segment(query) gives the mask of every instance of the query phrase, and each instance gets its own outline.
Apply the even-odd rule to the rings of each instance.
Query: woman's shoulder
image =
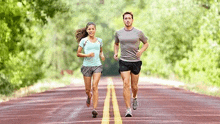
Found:
[[[87,39],[87,37],[85,37],[80,40],[82,41],[86,41]]]
[[[102,42],[102,39],[98,37],[96,37],[98,41]]]

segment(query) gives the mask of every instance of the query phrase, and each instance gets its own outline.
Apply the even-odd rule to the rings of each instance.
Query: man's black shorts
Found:
[[[139,74],[139,73],[141,69],[142,61],[134,62],[128,62],[120,60],[119,61],[119,73],[125,71],[132,71],[130,72],[136,75]]]

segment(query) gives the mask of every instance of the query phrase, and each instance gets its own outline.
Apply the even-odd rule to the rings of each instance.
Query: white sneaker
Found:
[[[138,105],[137,102],[137,98],[134,98],[133,101],[133,110],[136,110]]]
[[[131,108],[128,108],[126,111],[125,117],[132,117],[132,113]]]

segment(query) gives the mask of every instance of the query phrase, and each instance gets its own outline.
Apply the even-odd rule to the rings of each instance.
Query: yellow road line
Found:
[[[112,79],[111,77],[110,80],[112,83],[112,87],[111,85],[112,91],[112,101],[114,113],[114,118],[115,124],[122,124],[122,120],[120,115],[119,108],[116,96],[115,90]]]
[[[103,113],[102,124],[109,124],[109,120],[110,116],[109,114],[110,100],[110,92],[111,84],[109,83],[107,87],[107,93],[104,104]]]
[[[110,100],[110,96],[112,90],[112,100],[114,115],[114,123],[117,124],[122,124],[122,120],[120,115],[119,108],[116,96],[115,89],[113,83],[112,78],[108,78],[107,94],[106,97],[104,105],[103,112],[102,124],[109,124],[109,118],[110,118],[109,114]]]
[[[113,85],[112,87],[112,100],[114,112],[114,118],[115,124],[122,124],[122,120],[120,115],[119,108],[117,100],[115,90]]]

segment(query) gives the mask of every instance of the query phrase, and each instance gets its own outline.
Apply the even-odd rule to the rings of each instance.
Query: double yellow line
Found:
[[[116,96],[115,89],[113,83],[112,78],[108,78],[107,94],[105,100],[104,104],[103,113],[102,124],[109,124],[110,115],[109,114],[110,102],[111,92],[112,90],[112,100],[114,115],[114,120],[115,124],[122,124],[122,120],[120,115],[119,108]]]

